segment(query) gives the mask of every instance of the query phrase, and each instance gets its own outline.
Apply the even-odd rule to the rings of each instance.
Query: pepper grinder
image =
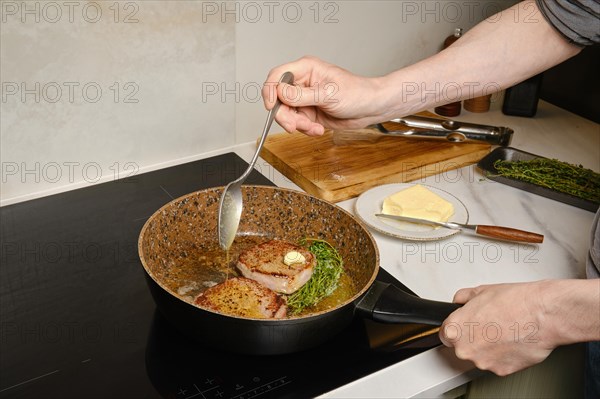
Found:
[[[506,88],[502,111],[504,114],[514,116],[532,117],[536,115],[538,105],[539,95],[543,74],[538,74],[526,80],[507,89]]]
[[[491,103],[491,94],[487,95],[464,100],[464,106],[465,110],[475,113],[483,113],[489,111]]]
[[[435,113],[443,116],[452,117],[459,115],[461,112],[461,102],[459,101],[439,106],[434,108]],[[447,48],[462,36],[463,28],[456,28],[454,34],[447,37],[444,42],[443,49]]]

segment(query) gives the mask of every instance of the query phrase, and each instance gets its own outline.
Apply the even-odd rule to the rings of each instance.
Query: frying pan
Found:
[[[223,187],[201,190],[176,199],[163,206],[148,219],[141,231],[138,243],[139,254],[149,288],[159,310],[170,323],[183,332],[214,347],[239,353],[268,355],[291,353],[314,347],[332,338],[349,324],[356,313],[379,322],[390,323],[417,323],[438,326],[460,305],[423,299],[409,294],[393,286],[376,280],[379,266],[379,255],[375,241],[369,231],[351,214],[335,205],[298,191],[266,186],[244,186],[242,191],[244,207],[236,241],[265,241],[276,238],[295,243],[306,237],[327,240],[339,251],[344,263],[344,272],[352,282],[348,295],[331,308],[304,315],[282,319],[255,319],[225,315],[195,306],[192,302],[194,289],[201,290],[211,282],[189,274],[189,266],[184,274],[182,265],[192,265],[191,270],[199,276],[208,275],[206,258],[213,256],[218,245],[217,220],[218,203]]]

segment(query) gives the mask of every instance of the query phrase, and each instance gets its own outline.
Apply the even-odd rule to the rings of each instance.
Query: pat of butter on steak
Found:
[[[267,242],[257,245],[241,253],[238,260],[237,267],[243,276],[256,281],[276,292],[287,294],[292,294],[302,287],[311,278],[316,262],[314,255],[306,249],[296,245],[280,240],[272,240]],[[284,262],[286,255],[291,252],[295,252],[300,254],[304,259],[298,256],[299,262]]]

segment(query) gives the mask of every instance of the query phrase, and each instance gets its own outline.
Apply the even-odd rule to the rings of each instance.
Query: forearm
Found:
[[[542,323],[548,327],[549,339],[557,345],[564,345],[579,342],[600,341],[600,279],[591,279],[589,280],[551,280],[540,282],[540,292],[543,309],[543,318]]]
[[[486,94],[509,87],[541,72],[577,54],[581,48],[567,42],[544,18],[533,1],[527,1],[518,4],[482,22],[445,50],[427,59],[378,79],[383,94],[379,98],[383,99],[380,108],[384,113],[382,120],[407,115],[450,102]]]
[[[444,322],[440,330],[440,338],[444,344],[455,348],[455,353],[459,358],[473,361],[478,368],[492,371],[499,375],[507,375],[543,361],[556,347],[574,343],[600,340],[600,279],[590,280],[576,280],[547,280],[523,283],[495,284],[462,289],[455,294],[454,302],[465,304],[450,315]]]

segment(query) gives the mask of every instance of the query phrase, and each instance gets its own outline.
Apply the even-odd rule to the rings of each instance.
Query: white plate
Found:
[[[375,187],[365,192],[358,197],[355,206],[356,215],[366,224],[377,231],[387,235],[407,240],[424,241],[430,241],[444,239],[459,233],[460,230],[449,229],[387,219],[375,216],[376,213],[381,213],[383,202],[385,198],[402,190],[417,185],[413,183],[394,183]],[[443,190],[423,184],[420,184],[454,205],[454,214],[450,217],[449,221],[460,223],[468,223],[469,216],[468,211],[464,204],[455,196]]]

